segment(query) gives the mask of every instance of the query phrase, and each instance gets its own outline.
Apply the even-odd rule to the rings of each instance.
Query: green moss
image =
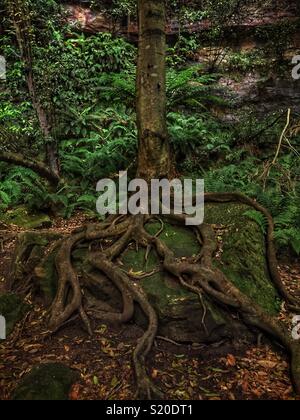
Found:
[[[205,222],[214,226],[221,225],[222,229],[223,254],[221,259],[216,264],[238,288],[266,310],[269,314],[276,314],[280,308],[280,299],[271,281],[267,266],[265,240],[261,228],[244,214],[250,207],[234,203],[228,204],[212,204],[206,205]],[[235,327],[231,322],[227,314],[213,303],[205,298],[205,305],[207,309],[206,322],[208,333],[205,335],[199,322],[202,318],[203,308],[196,295],[184,289],[178,284],[178,280],[164,272],[160,272],[139,281],[159,316],[161,329],[174,338],[181,336],[184,329],[191,328],[198,329],[198,341],[210,339],[214,336],[222,337],[229,331],[233,332]],[[187,257],[197,254],[200,248],[196,238],[191,229],[184,227],[172,226],[166,222],[164,232],[159,236],[174,252],[177,257]],[[145,258],[145,250],[141,249],[137,253],[133,248],[125,252],[122,258],[125,268],[137,272],[149,272],[158,267],[161,262],[153,249],[146,263]],[[155,234],[160,228],[160,223],[152,223],[147,226],[148,233]],[[142,315],[138,311],[138,319],[142,320]],[[227,324],[227,329],[223,326]],[[194,337],[197,335],[189,334]]]
[[[68,400],[68,398],[71,387],[76,380],[78,375],[71,369],[61,364],[54,363],[52,364],[44,364],[33,368],[31,372],[23,379],[16,389],[13,396],[13,400]]]
[[[203,318],[203,307],[200,303],[197,295],[180,286],[178,280],[174,278],[166,272],[162,271],[151,276],[140,280],[140,283],[157,313],[160,321],[159,325],[160,333],[168,337],[181,342],[205,342],[218,340],[227,335],[230,328],[230,322],[222,311],[217,308],[205,299],[205,305],[207,309],[205,321],[205,329],[200,320]],[[182,227],[165,224],[164,232],[159,237],[170,247],[177,257],[186,257],[195,255],[199,253],[200,249],[199,243],[189,228]],[[160,262],[156,253],[152,250],[147,261],[145,261],[145,250],[141,249],[137,252],[133,248],[126,251],[122,257],[122,261],[126,270],[131,270],[134,272],[149,272],[159,267]],[[146,325],[147,321],[141,311],[137,306],[136,311],[136,322],[142,325]],[[152,234],[158,232],[161,226],[157,223],[152,223],[147,225],[147,231]]]
[[[175,256],[179,258],[192,256],[198,254],[200,249],[199,244],[195,236],[191,230],[187,228],[180,226],[176,226],[176,228],[169,224],[167,222],[164,227],[164,230],[160,236],[160,239],[164,241],[169,248],[174,252]],[[159,223],[150,223],[146,226],[146,230],[153,235],[160,230],[161,226]]]
[[[21,206],[13,210],[10,210],[3,214],[0,214],[1,221],[7,224],[12,224],[27,229],[46,228],[51,227],[52,223],[48,215],[44,214],[35,214],[29,213],[26,207]]]
[[[206,206],[206,223],[215,223],[225,225],[224,233],[222,237],[223,245],[223,252],[221,260],[218,266],[235,285],[243,292],[266,310],[269,314],[277,314],[280,309],[280,298],[275,288],[272,283],[268,270],[266,252],[265,239],[260,227],[253,221],[248,218],[244,213],[251,208],[245,205],[235,204],[210,204]]]
[[[265,240],[260,227],[244,214],[250,207],[234,203],[228,204],[210,204],[205,207],[205,222],[212,225],[222,227],[222,255],[215,263],[237,287],[265,309],[269,314],[276,314],[280,307],[280,300],[270,278],[267,266]],[[177,279],[163,271],[143,279],[138,280],[148,296],[160,319],[160,333],[176,340],[201,342],[216,341],[228,336],[236,334],[236,324],[230,316],[216,304],[205,298],[203,307],[197,295],[182,288]],[[160,237],[174,253],[177,258],[188,257],[199,254],[200,246],[191,228],[180,226],[174,226],[166,222]],[[149,257],[145,261],[145,250],[140,248],[138,253],[133,245],[127,249],[121,257],[124,269],[139,273],[146,273],[160,267],[161,262],[155,250],[151,250]],[[50,302],[56,294],[57,275],[54,262],[55,258],[55,252],[48,256],[42,267],[35,271],[40,288]],[[40,260],[40,255],[44,255],[43,249],[51,241],[51,237],[45,237],[30,233],[20,237],[21,251],[20,261],[24,261],[24,255],[28,253],[27,263]],[[104,278],[98,286],[90,285],[88,289],[89,293],[107,302],[115,308],[122,308],[122,300],[118,291],[112,294],[111,283]],[[91,270],[86,258],[87,248],[82,246],[74,251],[72,255],[72,261],[78,272]],[[156,234],[162,226],[157,222],[152,222],[145,227],[150,234]],[[140,325],[146,321],[141,311],[137,307],[136,318]],[[37,264],[30,267],[25,264],[27,272],[32,272]],[[202,323],[204,306],[206,307],[205,316],[205,327]],[[242,331],[239,323],[238,337]]]
[[[156,305],[159,311],[161,318],[169,316],[170,310],[175,316],[180,310],[180,305],[199,303],[198,297],[194,294],[187,291],[174,282],[167,276],[163,274],[156,274],[151,277],[141,280],[141,284],[143,288],[149,297],[151,302]]]
[[[12,332],[17,322],[21,320],[29,310],[30,306],[23,302],[21,298],[14,294],[4,294],[0,296],[0,315],[4,316],[6,323],[6,332],[7,336]]]

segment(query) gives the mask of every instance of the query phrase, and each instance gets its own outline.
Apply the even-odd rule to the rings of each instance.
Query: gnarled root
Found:
[[[143,311],[147,315],[149,323],[148,327],[144,335],[139,341],[137,346],[134,352],[133,359],[135,370],[138,389],[137,392],[137,396],[141,399],[157,399],[162,397],[161,392],[156,388],[147,375],[146,365],[145,360],[153,345],[158,329],[158,321],[156,313],[150,304],[144,292],[138,283],[131,281],[125,273],[118,268],[110,261],[107,258],[103,257],[94,261],[94,266],[106,274],[108,278],[121,283],[125,287],[127,287],[133,299],[139,304]]]
[[[109,322],[125,323],[130,321],[134,312],[134,302],[138,303],[148,318],[148,327],[138,343],[133,356],[139,398],[148,399],[163,397],[154,385],[147,374],[146,361],[154,342],[158,328],[158,318],[139,284],[122,270],[115,261],[132,242],[147,249],[146,256],[151,246],[155,249],[162,262],[163,269],[176,277],[182,286],[201,296],[205,294],[222,306],[226,305],[241,315],[245,323],[253,327],[258,328],[282,343],[291,354],[291,364],[292,376],[296,391],[300,393],[300,349],[298,344],[292,340],[287,328],[275,318],[269,315],[259,306],[234,286],[220,270],[214,267],[213,260],[217,245],[215,234],[210,226],[203,224],[197,228],[197,236],[202,246],[201,253],[193,260],[177,260],[173,253],[159,237],[164,226],[154,237],[145,230],[145,224],[155,217],[138,215],[139,216],[115,216],[98,225],[87,226],[77,231],[63,242],[57,255],[56,264],[59,279],[57,295],[51,308],[50,321],[51,328],[56,330],[68,320],[74,313],[78,312],[87,329],[91,334],[91,328],[88,315]],[[108,312],[94,305],[88,305],[83,296],[78,276],[72,264],[72,252],[78,243],[83,242],[93,243],[100,240],[102,250],[90,251],[89,262],[95,272],[88,274],[94,283],[98,281],[100,273],[105,275],[121,293],[123,301],[123,312]],[[254,201],[239,194],[206,194],[206,202],[221,202],[237,201],[251,206],[264,214],[268,221],[268,230],[266,239],[269,270],[274,283],[284,299],[294,306],[299,307],[297,300],[287,292],[280,278],[277,268],[277,262],[273,238],[274,228],[272,218],[267,210]],[[185,224],[185,215],[171,215],[166,217],[180,224]]]

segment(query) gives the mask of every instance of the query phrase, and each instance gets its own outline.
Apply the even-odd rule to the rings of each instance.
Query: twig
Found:
[[[287,117],[287,121],[283,131],[280,137],[276,153],[274,158],[271,164],[271,166],[275,165],[276,162],[280,152],[283,140],[284,140],[285,134],[290,124],[291,108],[288,109]]]
[[[166,337],[160,336],[156,336],[156,340],[159,340],[167,342],[176,346],[180,347],[183,345],[173,340]]]

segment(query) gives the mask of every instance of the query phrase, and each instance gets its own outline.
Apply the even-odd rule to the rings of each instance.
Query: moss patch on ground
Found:
[[[16,208],[12,210],[8,210],[8,211],[4,213],[0,213],[0,220],[6,224],[10,224],[18,226],[26,229],[47,228],[52,227],[52,222],[49,216],[45,214],[40,213],[36,214],[30,213],[26,207],[21,206]]]
[[[71,387],[78,378],[78,374],[63,364],[55,363],[51,363],[49,364],[45,364],[34,367],[28,375],[24,377],[16,389],[13,396],[13,400],[49,400],[53,401],[58,400],[68,400]]]

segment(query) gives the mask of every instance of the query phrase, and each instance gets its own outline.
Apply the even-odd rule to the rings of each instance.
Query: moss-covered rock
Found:
[[[228,204],[212,204],[206,205],[206,211],[205,222],[221,229],[222,235],[219,239],[222,241],[222,257],[216,261],[218,266],[237,287],[265,309],[269,314],[277,314],[280,308],[280,300],[270,278],[267,264],[265,239],[260,227],[244,214],[250,207],[233,203]],[[162,272],[143,279],[140,283],[149,297],[159,316],[160,322],[160,333],[178,341],[211,342],[228,336],[247,335],[243,326],[233,321],[229,314],[204,297],[201,302],[198,296],[188,291],[184,290],[172,276]],[[173,250],[176,257],[189,257],[199,253],[200,247],[194,233],[186,227],[173,226],[166,224],[165,229],[160,238]],[[147,262],[145,260],[145,251],[141,250],[137,253],[132,249],[125,252],[123,262],[126,268],[135,272],[149,272],[158,267],[159,263],[158,257],[152,252]],[[146,228],[153,234],[159,230],[160,225],[153,223]],[[143,324],[143,316],[137,309],[137,321]]]
[[[175,227],[165,223],[164,227],[164,231],[160,234],[160,239],[164,241],[168,247],[172,249],[176,257],[180,258],[183,257],[187,257],[199,254],[200,249],[198,241],[192,230],[189,229],[183,226],[177,226]],[[150,234],[154,235],[160,230],[161,226],[159,223],[154,222],[146,224],[146,229]]]
[[[56,363],[49,364],[43,364],[33,368],[31,372],[23,378],[13,394],[13,400],[68,400],[70,390],[73,384],[77,381],[78,375],[75,371],[62,364]]]
[[[16,324],[23,318],[30,308],[29,304],[24,303],[22,299],[18,296],[14,294],[2,294],[0,297],[0,314],[5,318],[6,324],[6,335],[8,336],[13,330]]]
[[[63,237],[60,233],[30,231],[19,234],[16,246],[15,254],[13,259],[14,263],[13,271],[11,275],[12,279],[12,284],[17,284],[23,281],[30,274],[36,282],[37,288],[41,291],[45,299],[49,302],[51,302],[55,295],[57,286],[57,276],[54,261],[56,253],[56,249],[52,250],[47,249],[56,241]]]
[[[231,323],[229,318],[222,311],[215,308],[208,300],[204,298],[202,303],[197,295],[181,287],[177,279],[166,273],[161,272],[141,280],[140,283],[150,300],[158,315],[160,321],[159,326],[159,334],[179,342],[213,342],[232,335],[231,329],[236,330],[236,326]],[[138,264],[138,261],[144,259],[144,253],[141,251],[137,254],[132,250],[127,252],[123,260],[128,269],[132,270],[137,270],[143,266]],[[139,307],[137,306],[135,319],[138,324],[146,327],[146,319]],[[149,270],[144,265],[145,272]],[[204,304],[206,313],[204,318]]]
[[[50,218],[48,215],[41,213],[36,214],[30,213],[26,207],[21,206],[12,210],[8,210],[6,213],[0,214],[0,220],[7,224],[12,224],[26,229],[47,228],[51,227],[52,223]]]
[[[277,314],[280,309],[280,300],[277,292],[272,283],[268,269],[266,253],[266,247],[264,235],[260,227],[244,213],[251,209],[247,205],[233,204],[210,204],[206,206],[205,219],[206,223],[213,224],[220,224],[224,226],[223,235],[222,234],[223,249],[221,261],[218,263],[219,267],[234,284],[243,292],[264,308],[269,313],[273,315]]]
[[[177,279],[164,272],[159,272],[141,280],[140,283],[148,296],[159,317],[159,334],[179,342],[214,342],[230,336],[240,334],[242,329],[244,334],[248,333],[238,325],[223,311],[216,307],[205,297],[201,303],[199,296],[181,287]],[[200,246],[192,230],[184,227],[165,224],[165,228],[160,237],[173,251],[177,258],[196,256],[200,250]],[[129,249],[124,254],[122,260],[126,269],[135,272],[150,272],[158,268],[160,262],[156,254],[153,250],[146,262],[145,257],[145,251],[140,249],[138,253],[133,249]],[[141,310],[137,306],[135,319],[138,324],[145,326],[147,321]],[[149,233],[153,234],[159,230],[160,224],[152,223],[147,226]]]

